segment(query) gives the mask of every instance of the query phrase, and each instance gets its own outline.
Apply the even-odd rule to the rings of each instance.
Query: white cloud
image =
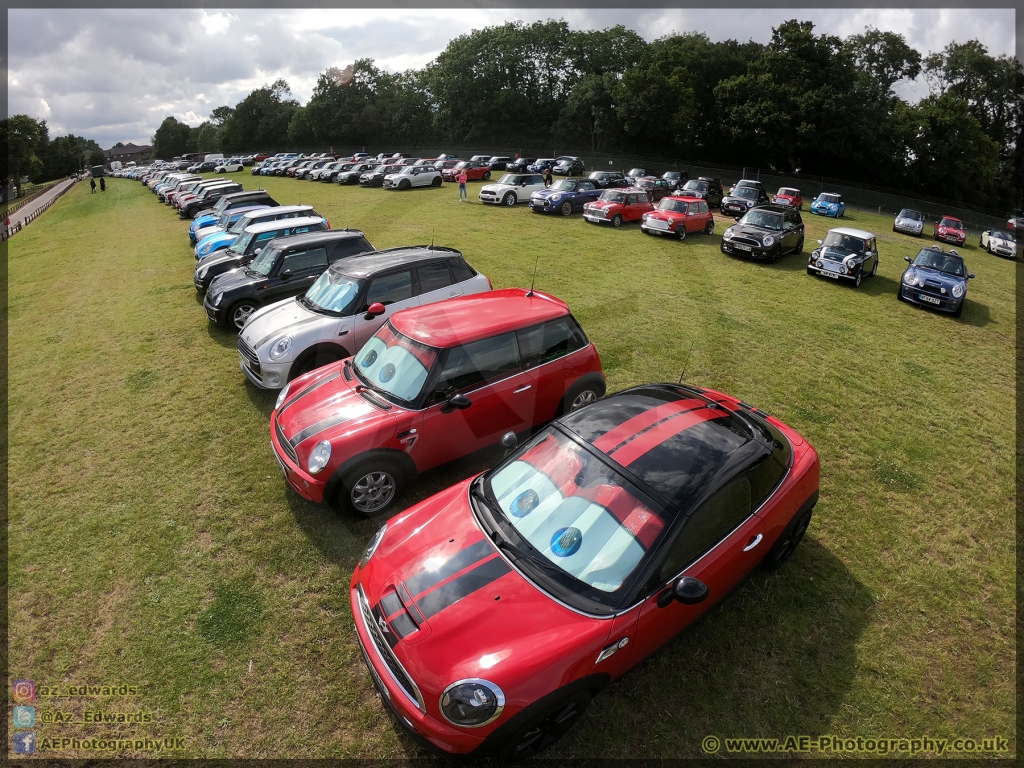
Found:
[[[225,32],[230,26],[233,20],[237,20],[239,17],[233,14],[226,14],[222,13],[208,14],[204,12],[201,22],[208,35],[212,35]]]

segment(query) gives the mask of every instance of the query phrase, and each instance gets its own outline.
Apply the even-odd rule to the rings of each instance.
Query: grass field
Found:
[[[337,227],[360,227],[376,247],[433,242],[457,248],[498,287],[529,284],[538,255],[537,288],[566,299],[601,354],[610,389],[678,378],[693,343],[685,380],[741,397],[792,424],[816,446],[822,461],[821,496],[808,536],[791,562],[773,575],[756,574],[701,622],[604,691],[550,757],[699,757],[704,736],[1006,737],[1015,755],[1014,513],[1016,264],[982,253],[974,235],[962,253],[975,274],[961,320],[913,308],[894,298],[906,255],[916,253],[920,241],[891,233],[891,219],[854,212],[840,223],[876,231],[882,241],[880,273],[857,290],[806,275],[801,255],[762,266],[720,253],[719,234],[676,241],[645,237],[634,224],[617,229],[478,204],[459,204],[454,186],[398,193],[271,178],[262,182],[283,203],[311,203]],[[382,708],[361,660],[348,603],[348,579],[376,522],[344,518],[304,502],[288,489],[269,447],[267,420],[275,397],[249,386],[238,368],[234,336],[210,327],[192,286],[186,224],[137,182],[110,178],[104,195],[79,184],[9,244],[9,596],[11,677],[57,688],[57,697],[41,697],[38,711],[152,712],[151,724],[38,726],[37,737],[184,737],[186,757],[393,757],[420,754]],[[410,488],[409,504],[491,464],[499,453],[490,450],[423,476]],[[134,697],[70,697],[69,685],[138,685]],[[809,245],[837,223],[805,213]],[[52,758],[101,755],[57,750]],[[131,748],[107,754],[149,756]]]

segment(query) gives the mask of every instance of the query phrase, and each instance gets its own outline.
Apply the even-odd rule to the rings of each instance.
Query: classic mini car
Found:
[[[206,292],[212,280],[221,274],[248,264],[273,240],[282,237],[328,230],[327,222],[322,217],[303,217],[269,221],[248,226],[227,249],[216,251],[198,261],[194,271],[193,280],[197,291],[201,294]]]
[[[770,203],[769,199],[764,190],[751,186],[739,186],[733,188],[732,192],[721,200],[721,210],[723,214],[730,215],[736,218],[740,217],[756,206],[766,205]]]
[[[966,298],[968,280],[975,277],[974,273],[968,273],[964,261],[954,249],[944,253],[938,245],[922,249],[913,260],[907,255],[904,260],[911,264],[903,273],[897,299],[917,305],[930,307],[960,317]]]
[[[251,314],[261,306],[274,303],[306,292],[327,269],[329,265],[346,258],[375,250],[359,230],[334,230],[301,235],[283,237],[273,240],[247,265],[221,274],[211,280],[204,299],[204,308],[210,320],[215,324],[240,330]]]
[[[789,205],[799,210],[803,209],[803,200],[799,189],[788,187],[781,187],[772,199],[773,203],[779,205]]]
[[[487,472],[443,490],[387,521],[371,538],[350,582],[350,599],[359,645],[382,701],[417,742],[439,753],[510,759],[531,757],[552,744],[582,717],[594,695],[698,620],[756,569],[775,570],[789,560],[807,532],[819,494],[820,460],[811,444],[791,427],[758,409],[720,392],[673,384],[649,384],[621,391],[561,417]]]
[[[244,167],[240,159],[236,158],[232,158],[223,163],[216,165],[213,169],[215,173],[229,173],[242,171]]]
[[[684,171],[667,171],[662,174],[661,178],[667,181],[671,190],[674,192],[684,185],[690,178],[689,174]]]
[[[506,162],[506,170],[510,172],[522,173],[526,172],[529,166],[537,161],[537,158],[516,158]]]
[[[508,206],[513,206],[522,201],[528,201],[533,193],[545,189],[544,178],[539,174],[505,173],[495,183],[485,185],[480,189],[479,198],[482,203],[500,204]]]
[[[467,296],[491,290],[490,280],[467,264],[457,250],[439,247],[410,246],[389,249],[335,263],[300,297],[270,305],[253,313],[239,335],[238,348],[242,371],[257,387],[278,390],[289,381],[316,368],[350,357],[396,312],[460,296]]]
[[[507,432],[523,433],[561,414],[599,399],[606,387],[597,352],[562,301],[538,291],[504,288],[396,312],[353,356],[294,379],[283,389],[269,423],[272,445],[292,489],[311,502],[328,502],[366,516],[384,513],[399,496],[405,483],[420,472],[496,443]]]
[[[585,164],[581,157],[573,156],[561,156],[556,158],[551,170],[553,175],[573,176],[585,173]]]
[[[492,156],[486,161],[492,171],[503,171],[507,170],[507,163],[511,162],[512,158],[504,156]]]
[[[280,219],[287,219],[319,216],[311,205],[298,205],[294,206],[279,206],[265,210],[256,210],[249,212],[229,226],[226,231],[213,233],[200,239],[195,246],[194,254],[197,261],[207,257],[217,251],[225,249],[232,245],[245,231],[250,226]]]
[[[723,253],[748,256],[760,260],[767,260],[776,264],[782,255],[791,252],[802,253],[805,234],[801,214],[790,206],[778,206],[770,204],[750,210],[734,225],[725,230],[720,248]]]
[[[625,188],[631,186],[632,180],[627,180],[621,171],[594,171],[587,177],[597,184],[600,188]]]
[[[550,187],[534,192],[529,199],[529,206],[532,211],[540,213],[559,213],[564,216],[569,216],[574,212],[582,210],[586,203],[597,200],[603,192],[593,180],[586,178],[566,178],[553,182]]]
[[[934,226],[933,233],[934,240],[961,246],[965,244],[967,234],[962,222],[959,218],[948,216],[942,216]]]
[[[442,187],[442,178],[439,171],[428,165],[413,165],[411,166],[404,166],[400,172],[386,175],[382,184],[383,189],[407,190],[413,187]]]
[[[817,215],[822,215],[835,218],[839,218],[844,215],[846,207],[841,194],[835,193],[821,193],[812,203],[810,207],[810,213]]]
[[[759,180],[749,179],[741,179],[729,189],[729,194],[734,193],[739,187],[753,187],[765,192],[763,183]]]
[[[843,279],[852,281],[855,287],[859,288],[864,277],[875,276],[878,268],[878,249],[876,237],[873,233],[858,229],[843,227],[830,230],[808,257],[807,273],[837,280]]]
[[[672,190],[671,186],[667,180],[661,178],[647,177],[643,177],[634,181],[634,188],[646,191],[654,202],[658,202],[663,198],[671,194]]]
[[[706,177],[699,177],[697,180],[691,179],[685,182],[677,191],[677,193],[685,196],[701,198],[707,200],[710,207],[720,207],[723,196],[723,187],[719,180]]]
[[[646,234],[671,235],[683,241],[688,233],[704,232],[710,236],[714,231],[713,215],[706,200],[679,195],[673,195],[662,199],[655,210],[643,215],[640,227]]]
[[[984,248],[988,253],[1015,259],[1017,252],[1017,245],[1013,236],[1008,232],[1001,230],[987,230],[981,233],[979,243],[980,247]]]
[[[371,172],[377,167],[376,163],[364,162],[355,163],[349,170],[339,171],[334,178],[334,182],[340,185],[355,185],[359,183],[359,178],[361,174]]]
[[[489,180],[491,176],[491,168],[486,162],[474,161],[460,161],[451,168],[442,171],[442,177],[445,181],[454,182],[463,171],[466,175],[468,181],[472,181]]]
[[[583,213],[584,219],[593,224],[609,223],[614,227],[620,227],[624,221],[639,221],[644,214],[655,210],[647,191],[628,189],[605,189],[597,201],[585,204]]]
[[[902,209],[894,220],[893,227],[893,231],[919,237],[922,236],[925,217],[922,212],[912,209]]]
[[[379,165],[369,171],[364,172],[359,178],[359,185],[366,187],[382,187],[384,179],[387,175],[398,173],[402,170],[402,166],[394,165]]]

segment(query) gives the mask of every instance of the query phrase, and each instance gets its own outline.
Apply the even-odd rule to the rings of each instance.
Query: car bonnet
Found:
[[[298,332],[302,334],[321,323],[337,323],[337,318],[318,314],[303,307],[295,297],[269,305],[255,312],[241,331],[242,338],[257,354],[264,345],[285,334],[294,335]]]

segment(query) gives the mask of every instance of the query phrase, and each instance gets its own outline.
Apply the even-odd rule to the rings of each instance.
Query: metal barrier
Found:
[[[59,192],[39,208],[26,216],[22,221],[13,226],[0,230],[0,241],[5,241],[36,219],[64,194],[74,186],[75,182],[73,179],[72,183]]]

